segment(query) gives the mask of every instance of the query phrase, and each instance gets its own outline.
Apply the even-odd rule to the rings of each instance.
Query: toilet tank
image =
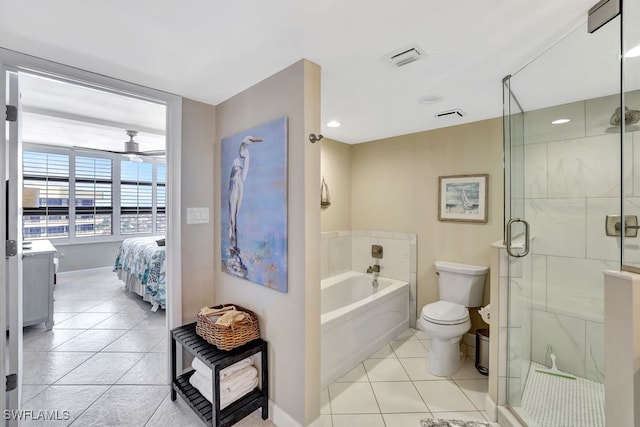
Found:
[[[440,300],[451,302],[464,305],[468,307],[478,307],[482,305],[485,277],[488,271],[488,267],[455,263],[440,261],[435,262],[436,269],[439,275],[439,296]]]

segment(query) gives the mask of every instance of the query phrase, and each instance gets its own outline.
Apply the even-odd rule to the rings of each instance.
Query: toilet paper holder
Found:
[[[478,313],[481,317],[485,323],[490,324],[490,304],[487,305],[483,307],[481,307],[478,311]]]

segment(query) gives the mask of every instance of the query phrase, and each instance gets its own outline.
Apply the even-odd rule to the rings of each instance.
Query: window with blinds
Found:
[[[166,164],[157,164],[156,181],[156,232],[166,232]]]
[[[79,237],[94,236],[112,235],[112,215],[113,211],[112,196],[112,159],[75,156],[75,163],[75,235]]]
[[[153,232],[154,209],[153,202],[153,163],[147,162],[123,161],[121,163],[121,181],[120,230],[121,234],[149,233]]]
[[[107,153],[92,156],[59,147],[52,148],[35,144],[25,144],[23,154],[23,239],[66,239],[72,242],[117,238],[122,235],[162,233],[166,232],[166,165],[159,159],[146,159],[142,162],[122,160],[122,156]]]
[[[52,239],[69,237],[69,155],[31,151],[23,151],[23,192],[25,196],[23,202],[23,231],[25,239],[40,238]]]

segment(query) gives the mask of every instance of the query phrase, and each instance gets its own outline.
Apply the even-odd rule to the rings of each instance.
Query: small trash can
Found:
[[[480,373],[484,375],[488,375],[489,371],[489,329],[478,329],[476,332],[476,340],[475,367]]]

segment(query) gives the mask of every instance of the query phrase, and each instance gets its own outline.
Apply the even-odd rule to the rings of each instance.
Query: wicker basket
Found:
[[[227,351],[240,346],[255,339],[260,338],[259,324],[256,315],[251,311],[236,304],[224,304],[211,307],[212,309],[218,309],[230,306],[235,306],[237,310],[247,313],[249,316],[243,320],[228,327],[227,326],[217,325],[208,318],[200,314],[197,315],[196,333],[208,342],[216,346],[218,349]]]

